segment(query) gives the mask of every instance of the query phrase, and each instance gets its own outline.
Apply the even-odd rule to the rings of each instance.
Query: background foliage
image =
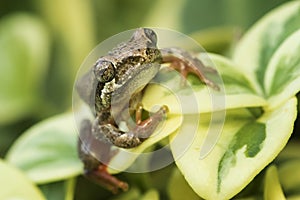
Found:
[[[170,28],[192,36],[209,51],[229,55],[236,42],[247,28],[268,11],[284,2],[283,0],[250,0],[229,0],[225,1],[209,0],[179,0],[175,2],[170,0],[161,1],[115,0],[107,1],[99,0],[15,0],[11,1],[1,0],[0,5],[0,157],[4,158],[12,144],[30,127],[38,122],[51,116],[71,110],[72,93],[73,85],[77,70],[84,59],[97,44],[110,36],[125,30],[143,26]],[[131,191],[123,195],[124,200],[150,196],[154,200],[158,195],[162,198],[172,197],[173,200],[179,197],[171,191],[186,184],[178,172],[170,166],[165,169],[147,174],[122,174],[123,178],[127,179],[132,186]],[[48,199],[85,199],[112,198],[109,193],[80,177],[76,181],[73,179],[38,185]],[[292,140],[292,145],[288,146],[283,153],[291,157],[300,137],[293,133]],[[1,171],[15,170],[13,166],[1,164]],[[251,193],[256,185],[250,185],[240,196]],[[162,176],[167,177],[171,176],[170,184],[164,184],[160,181]],[[276,168],[269,168],[267,175],[278,172]],[[31,192],[37,196],[42,196],[34,187]],[[298,119],[294,132],[299,132],[300,125]],[[295,164],[279,170],[284,171],[295,166],[300,166]],[[289,191],[294,192],[293,186],[285,185]],[[0,185],[1,189],[6,183],[2,182],[0,177]],[[259,175],[254,181],[261,183]],[[191,198],[198,198],[190,191]],[[77,187],[73,194],[73,187]],[[148,190],[148,188],[155,188],[155,190]],[[13,188],[17,191],[21,188]],[[31,189],[27,189],[30,194]]]

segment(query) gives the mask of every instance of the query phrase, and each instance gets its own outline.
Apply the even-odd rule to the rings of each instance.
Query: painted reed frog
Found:
[[[163,106],[156,112],[146,119],[142,119],[142,113],[143,109],[141,104],[142,90],[154,77],[158,72],[162,63],[168,63],[185,77],[190,72],[195,74],[206,84],[215,89],[219,89],[217,85],[205,76],[205,71],[213,71],[212,68],[206,67],[201,62],[186,51],[178,48],[158,49],[157,44],[157,35],[152,29],[144,28],[139,28],[133,34],[129,41],[120,44],[109,52],[107,55],[100,57],[90,71],[81,79],[77,85],[77,89],[80,96],[90,107],[94,113],[95,119],[92,123],[88,119],[82,122],[80,133],[80,138],[78,148],[80,159],[84,162],[85,174],[87,177],[104,186],[115,193],[120,189],[125,191],[128,187],[127,183],[121,181],[107,172],[107,164],[114,155],[115,151],[111,149],[113,145],[123,148],[132,148],[138,146],[151,135],[162,120],[166,117],[167,107]],[[119,126],[119,122],[126,122],[128,130],[120,130]],[[135,116],[135,120],[131,120],[131,116]],[[94,157],[101,158],[100,161]]]

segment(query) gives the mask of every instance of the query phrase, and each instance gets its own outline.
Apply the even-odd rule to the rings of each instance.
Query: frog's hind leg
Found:
[[[208,74],[206,73],[217,74],[217,71],[213,68],[205,66],[201,61],[190,53],[182,49],[178,48],[165,48],[161,50],[161,51],[163,59],[162,63],[169,63],[171,67],[180,72],[183,77],[186,78],[189,73],[192,73],[196,75],[202,82],[216,90],[220,90],[219,86],[210,79],[207,75]]]
[[[104,125],[99,124],[99,122],[94,124],[93,129],[93,134],[97,135],[99,134],[104,135],[107,141],[111,143],[116,146],[123,148],[132,148],[138,146],[152,134],[159,124],[165,117],[167,111],[167,107],[166,106],[162,106],[158,111],[145,120],[141,120],[140,114],[136,114],[138,119],[136,119],[138,124],[127,132],[124,132],[120,130],[115,126],[112,124],[102,124]],[[140,110],[139,109],[138,113],[142,111]],[[100,135],[98,136],[101,137]]]
[[[92,125],[89,120],[84,120],[81,125],[80,136],[78,142],[78,154],[84,165],[84,176],[97,184],[102,186],[116,194],[120,190],[127,191],[128,187],[128,184],[120,180],[108,173],[106,164],[103,164],[109,162],[114,153],[111,149],[111,145],[104,142],[95,137],[92,133]],[[102,153],[96,157],[101,156],[101,163],[93,154],[97,152],[101,152]]]
[[[108,173],[107,168],[107,166],[103,164],[100,164],[97,169],[96,169],[92,171],[87,171],[84,175],[92,181],[106,188],[111,191],[115,194],[119,192],[120,189],[124,191],[127,191],[128,189],[128,184],[120,180]]]

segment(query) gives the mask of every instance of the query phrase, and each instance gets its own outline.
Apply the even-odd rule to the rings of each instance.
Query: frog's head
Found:
[[[153,78],[157,73],[160,67],[161,59],[161,52],[156,46],[157,38],[156,34],[153,30],[146,28],[139,28],[134,32],[129,41],[121,43],[106,55],[99,58],[92,69],[94,77],[97,81],[97,86],[99,82],[102,87],[100,92],[102,96],[106,96],[106,98],[113,99],[120,104],[124,104],[121,102],[128,102],[132,95],[139,93]]]
[[[119,79],[123,76],[130,75],[134,72],[127,73],[123,73],[125,71],[132,71],[133,67],[143,63],[144,62],[158,62],[161,56],[156,46],[157,42],[157,36],[155,32],[151,29],[147,28],[137,28],[128,42],[122,43],[110,52],[110,56],[104,56],[97,61],[93,68],[96,79],[101,83],[105,83],[109,82],[115,78]],[[128,69],[124,70],[120,70],[122,67],[132,65],[132,67]],[[141,70],[141,66],[140,69],[136,69],[137,71]],[[121,71],[122,73],[118,73],[118,71]]]

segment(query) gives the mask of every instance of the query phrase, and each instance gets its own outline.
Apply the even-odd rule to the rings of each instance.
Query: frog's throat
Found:
[[[143,64],[143,66],[140,70],[134,71],[134,73],[124,82],[121,85],[117,84],[116,85],[114,92],[112,93],[111,100],[112,105],[121,104],[124,102],[126,103],[130,100],[132,96],[138,92],[139,92],[151,81],[158,72],[160,67],[160,63],[145,63],[147,64]]]

